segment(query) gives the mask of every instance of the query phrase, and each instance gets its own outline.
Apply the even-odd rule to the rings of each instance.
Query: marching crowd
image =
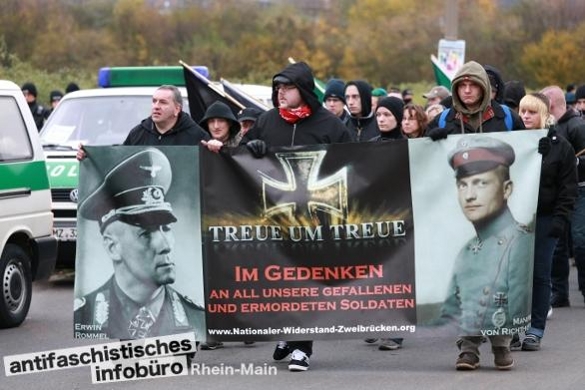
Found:
[[[547,129],[549,133],[538,142],[538,153],[543,155],[535,234],[531,325],[522,338],[509,336],[490,337],[495,367],[501,370],[509,370],[515,365],[510,350],[538,351],[545,332],[546,320],[553,307],[569,306],[568,292],[569,258],[574,258],[578,273],[579,290],[585,295],[585,160],[585,121],[582,116],[585,109],[585,84],[566,94],[559,86],[549,86],[537,92],[527,93],[521,81],[504,81],[496,68],[470,61],[459,70],[453,79],[451,90],[437,85],[422,96],[427,100],[425,107],[415,104],[411,90],[399,91],[373,87],[365,81],[332,79],[327,83],[322,104],[314,92],[314,76],[309,66],[302,62],[289,65],[272,78],[274,108],[263,113],[252,109],[245,109],[236,117],[225,103],[217,102],[208,108],[202,121],[198,124],[180,112],[181,98],[175,87],[164,86],[155,93],[151,115],[133,130],[124,145],[175,145],[203,143],[210,151],[219,152],[222,147],[245,145],[255,157],[262,158],[270,147],[358,142],[392,142],[399,139],[426,137],[438,142],[452,134],[465,134],[536,129]],[[490,141],[478,141],[472,149],[460,149],[454,152],[450,162],[457,175],[460,203],[472,201],[467,178],[493,175],[500,196],[499,207],[480,216],[465,215],[478,232],[476,251],[489,241],[490,226],[503,218],[514,227],[514,237],[524,234],[525,227],[518,226],[507,211],[506,201],[512,189],[507,169],[514,161],[514,152]],[[280,360],[290,355],[289,371],[307,371],[313,350],[313,341],[281,341],[277,345],[272,358]],[[479,347],[485,339],[477,334],[464,333],[456,343],[460,351],[455,364],[457,370],[473,370],[479,367]],[[401,348],[403,340],[399,338],[382,338],[379,350],[392,350]],[[204,349],[216,349],[224,344],[210,340],[203,345]],[[474,156],[467,161],[458,158],[463,154]],[[78,159],[86,157],[85,151],[80,147]],[[458,286],[457,293],[463,295],[464,286]],[[486,178],[483,187],[491,185]],[[377,339],[367,339],[371,344]]]

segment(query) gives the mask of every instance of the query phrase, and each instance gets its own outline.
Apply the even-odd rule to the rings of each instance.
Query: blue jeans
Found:
[[[551,288],[551,271],[553,255],[558,239],[548,236],[552,223],[552,216],[547,215],[545,216],[537,216],[536,223],[534,264],[532,298],[532,305],[531,324],[530,328],[526,333],[534,334],[539,337],[543,336],[545,328],[547,314],[550,306]]]

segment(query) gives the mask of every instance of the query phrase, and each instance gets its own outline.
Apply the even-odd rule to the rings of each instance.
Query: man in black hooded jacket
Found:
[[[272,83],[273,87],[272,100],[275,107],[261,115],[242,141],[256,157],[262,157],[266,152],[266,146],[285,146],[327,144],[351,142],[350,132],[338,118],[322,106],[314,92],[314,80],[312,71],[306,63],[300,62],[289,65],[273,77]],[[274,360],[282,360],[291,353],[291,359],[288,367],[290,371],[306,371],[309,367],[309,358],[312,353],[313,341],[280,341],[277,346],[273,355]]]
[[[348,82],[345,87],[345,98],[346,104],[350,113],[350,119],[347,123],[353,142],[364,142],[380,135],[380,133],[374,113],[372,110],[372,87],[367,82],[360,80]]]

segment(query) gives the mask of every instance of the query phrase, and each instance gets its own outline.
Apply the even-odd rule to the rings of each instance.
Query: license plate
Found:
[[[54,228],[53,231],[54,235],[57,239],[59,241],[76,241],[77,236],[77,232],[76,228]]]

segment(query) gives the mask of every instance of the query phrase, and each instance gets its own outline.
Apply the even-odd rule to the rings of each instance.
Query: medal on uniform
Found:
[[[171,297],[173,312],[175,320],[175,324],[178,326],[187,326],[189,325],[185,311],[183,306],[176,292],[172,292]]]
[[[94,317],[96,324],[101,326],[108,321],[109,315],[109,304],[105,297],[103,293],[98,293],[95,299],[95,308]]]
[[[493,313],[492,318],[492,324],[497,328],[503,327],[506,322],[506,314],[502,306],[506,305],[508,300],[506,294],[502,292],[498,292],[493,296],[494,302],[498,309]]]
[[[469,245],[468,249],[472,251],[474,255],[478,253],[482,248],[483,247],[483,243],[481,239],[478,237],[476,237],[473,242]]]
[[[155,320],[154,316],[150,310],[145,307],[141,307],[138,312],[138,313],[130,322],[128,329],[130,337],[135,338],[143,338],[147,337],[151,328],[154,324]]]

